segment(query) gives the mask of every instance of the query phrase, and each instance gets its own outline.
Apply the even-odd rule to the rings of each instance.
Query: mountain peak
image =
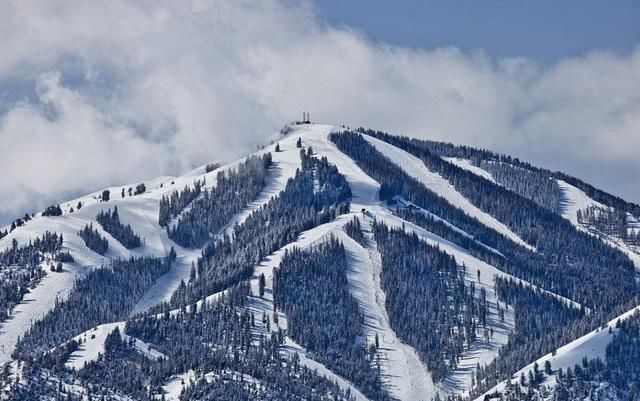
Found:
[[[543,397],[593,389],[601,394],[624,394],[633,373],[618,373],[631,362],[618,350],[636,346],[640,263],[640,215],[637,207],[574,178],[484,150],[390,135],[379,131],[303,122],[288,124],[262,148],[230,164],[206,164],[182,175],[111,187],[50,207],[0,234],[1,311],[0,362],[8,364],[7,393],[44,398],[63,393],[77,396],[91,390],[95,395],[123,399],[201,399],[204,393],[219,399],[307,399],[406,400],[508,397],[531,392]],[[615,369],[617,381],[607,379]]]

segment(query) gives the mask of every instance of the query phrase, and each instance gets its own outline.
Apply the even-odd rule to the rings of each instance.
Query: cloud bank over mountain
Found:
[[[132,1],[114,0],[83,3],[64,1],[15,1],[7,3],[0,18],[0,146],[0,221],[89,190],[164,174],[175,174],[211,160],[227,160],[251,149],[306,109],[314,120],[355,126],[364,125],[396,133],[485,147],[519,156],[552,168],[564,169],[638,202],[640,191],[634,179],[640,174],[640,94],[640,48],[626,55],[597,50],[581,57],[562,60],[544,69],[527,59],[494,59],[480,51],[470,54],[451,48],[421,50],[374,44],[357,31],[329,26],[317,16],[312,3],[295,1]]]

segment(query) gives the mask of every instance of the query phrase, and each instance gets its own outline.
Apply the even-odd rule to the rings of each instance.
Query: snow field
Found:
[[[80,334],[72,339],[83,342],[79,345],[79,349],[72,353],[69,359],[65,364],[68,369],[80,370],[87,363],[97,360],[100,355],[105,353],[105,348],[104,344],[107,336],[117,328],[119,329],[123,340],[128,341],[132,338],[124,333],[125,322],[116,322],[97,326]],[[134,346],[137,351],[151,359],[167,358],[162,352],[157,351],[141,340],[134,338]]]

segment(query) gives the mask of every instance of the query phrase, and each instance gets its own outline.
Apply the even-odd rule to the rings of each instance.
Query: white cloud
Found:
[[[182,2],[109,0],[89,2],[27,0],[5,3],[0,21],[0,99],[4,99],[0,133],[0,198],[3,218],[105,185],[181,171],[214,159],[226,159],[249,149],[287,121],[308,109],[315,120],[373,127],[397,133],[489,147],[595,178],[596,183],[608,183],[597,172],[614,162],[633,173],[640,172],[635,150],[640,146],[640,49],[626,55],[598,52],[565,61],[543,71],[527,59],[495,60],[482,53],[464,54],[454,48],[418,50],[372,44],[358,32],[326,26],[316,18],[309,2],[192,0]],[[621,186],[608,188],[640,199],[640,193]],[[14,87],[31,88],[33,93],[12,93]]]

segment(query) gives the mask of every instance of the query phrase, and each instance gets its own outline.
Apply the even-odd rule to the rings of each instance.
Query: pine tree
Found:
[[[264,295],[266,283],[266,281],[265,277],[263,273],[261,273],[259,279],[259,295],[261,299]]]

